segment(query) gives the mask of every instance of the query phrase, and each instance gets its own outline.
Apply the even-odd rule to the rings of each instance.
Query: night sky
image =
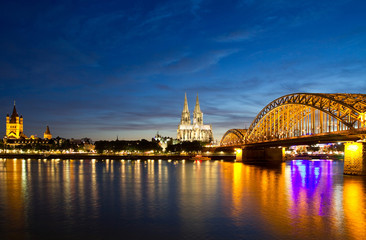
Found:
[[[94,140],[111,139],[151,139],[158,130],[161,135],[175,137],[184,103],[184,93],[187,93],[189,108],[192,114],[198,93],[205,124],[212,124],[215,139],[219,140],[228,129],[248,127],[259,111],[271,101],[283,95],[296,92],[355,93],[366,93],[366,1],[333,0],[329,1],[295,0],[270,0],[212,1],[205,0],[141,1],[27,1],[2,1],[0,5],[0,127],[1,137],[5,134],[5,118],[7,113],[11,114],[15,99],[18,112],[24,116],[24,131],[27,136],[34,134],[42,137],[48,124],[54,137],[78,138],[89,137]]]

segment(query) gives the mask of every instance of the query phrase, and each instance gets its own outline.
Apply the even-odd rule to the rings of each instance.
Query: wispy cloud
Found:
[[[237,42],[241,41],[250,40],[254,39],[257,35],[261,33],[264,30],[258,29],[254,29],[250,30],[239,30],[222,35],[216,38],[215,40],[219,42]]]
[[[225,49],[223,50],[216,50],[212,51],[199,55],[193,55],[187,56],[179,60],[168,65],[163,69],[164,73],[169,74],[194,73],[206,69],[211,66],[217,64],[220,60],[233,54],[239,51],[238,49]]]

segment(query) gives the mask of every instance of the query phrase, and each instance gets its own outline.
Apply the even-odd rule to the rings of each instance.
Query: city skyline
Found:
[[[214,138],[219,140],[228,129],[248,127],[260,110],[273,100],[286,94],[299,92],[352,93],[366,93],[366,18],[365,14],[366,4],[362,1],[256,1],[248,0],[228,2],[196,1],[143,1],[73,2],[64,1],[58,4],[40,1],[35,4],[24,1],[3,2],[0,17],[2,37],[0,41],[0,80],[1,84],[0,133],[5,136],[5,118],[7,113],[11,114],[14,99],[18,112],[24,116],[24,132],[28,135],[35,134],[41,137],[48,124],[54,137],[78,138],[89,137],[94,140],[111,139],[150,139],[159,131],[162,135],[175,137],[183,107],[184,93],[187,91],[189,111],[193,110],[195,96],[199,94],[202,112],[206,123],[212,124]]]

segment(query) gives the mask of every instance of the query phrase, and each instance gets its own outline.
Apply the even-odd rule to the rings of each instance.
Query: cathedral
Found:
[[[183,141],[193,141],[197,140],[198,141],[209,142],[213,141],[213,136],[212,129],[211,125],[203,125],[203,114],[200,109],[198,94],[196,99],[196,103],[193,114],[193,123],[191,122],[190,113],[188,107],[187,96],[185,93],[185,100],[180,123],[177,132],[177,136],[178,140]]]

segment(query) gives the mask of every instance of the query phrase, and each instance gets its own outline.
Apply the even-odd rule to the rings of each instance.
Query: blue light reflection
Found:
[[[333,173],[332,169],[333,165],[333,161],[329,160],[319,160],[315,161],[303,160],[294,160],[287,163],[286,169],[287,175],[287,179],[290,201],[292,204],[292,211],[297,217],[300,211],[307,214],[315,214],[307,211],[317,209],[317,215],[322,216],[329,210],[327,206],[331,206],[333,199]]]

